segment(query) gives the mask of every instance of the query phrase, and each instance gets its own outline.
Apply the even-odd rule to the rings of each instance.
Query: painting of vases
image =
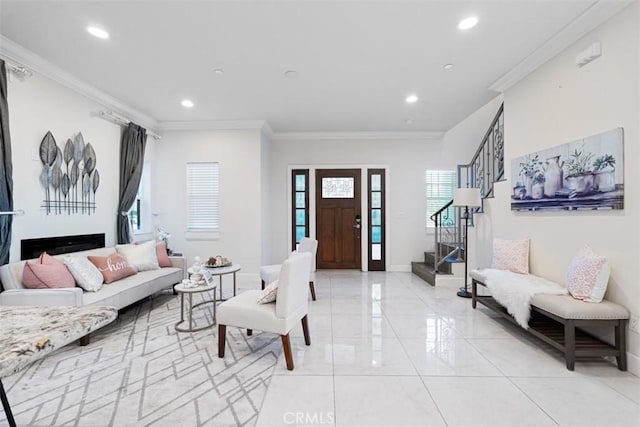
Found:
[[[559,210],[598,209],[623,209],[624,195],[623,128],[617,128],[605,132],[551,148],[522,156],[513,159],[511,165],[511,181],[513,185],[511,196],[511,209],[515,211],[533,211],[553,209]]]
[[[67,139],[62,149],[57,143],[52,133],[48,130],[41,143],[39,149],[40,160],[43,166],[40,175],[40,182],[44,190],[44,198],[41,207],[47,214],[83,214],[90,215],[96,211],[95,196],[100,183],[100,175],[96,167],[97,160],[95,151],[90,142],[85,144],[82,133],[78,132],[73,139]]]

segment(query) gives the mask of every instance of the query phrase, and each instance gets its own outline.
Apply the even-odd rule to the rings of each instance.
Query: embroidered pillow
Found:
[[[65,265],[60,261],[43,252],[37,262],[26,262],[24,266],[22,278],[23,285],[27,288],[33,289],[56,288],[66,288],[75,287],[75,282],[74,278]]]
[[[163,241],[156,244],[156,255],[158,263],[160,268],[168,267],[172,267],[172,265],[169,259],[167,252],[166,242]]]
[[[261,304],[270,303],[276,301],[277,292],[278,286],[278,280],[273,281],[273,282],[266,286],[264,290],[262,290],[258,298],[257,302]]]
[[[156,270],[160,268],[158,262],[156,251],[156,241],[152,240],[138,244],[134,244],[116,245],[116,251],[126,259],[132,267],[133,267],[138,271]]]
[[[108,284],[126,277],[136,274],[137,270],[130,265],[124,257],[116,253],[114,253],[106,257],[92,256],[88,256],[89,261],[95,265],[101,273],[104,279],[104,283]]]
[[[100,290],[103,282],[103,277],[99,270],[85,257],[76,256],[64,257],[64,263],[70,271],[78,285],[85,290],[93,292]]]
[[[508,270],[516,273],[525,274],[529,274],[529,239],[511,240],[493,239],[493,250],[492,269]]]
[[[573,297],[588,302],[601,302],[603,298],[607,288],[610,271],[610,265],[606,257],[596,255],[588,246],[579,251],[577,255],[572,260],[568,268],[566,275],[566,288]]]

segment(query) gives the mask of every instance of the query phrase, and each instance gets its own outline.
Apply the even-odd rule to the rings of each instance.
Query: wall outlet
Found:
[[[629,330],[638,333],[640,333],[640,320],[637,316],[633,315],[631,315],[629,321]]]

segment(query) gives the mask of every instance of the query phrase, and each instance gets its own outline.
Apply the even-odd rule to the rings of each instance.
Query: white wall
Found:
[[[242,266],[242,274],[257,274],[261,263],[261,239],[262,233],[261,194],[261,133],[259,129],[247,130],[167,131],[163,133],[163,139],[156,144],[154,191],[159,223],[171,234],[170,243],[171,248],[186,255],[189,264],[197,254],[204,260],[210,256],[221,255],[229,258]],[[189,240],[185,239],[186,225],[186,162],[207,161],[220,162],[220,222],[221,226],[220,237],[214,240]]]
[[[269,264],[269,239],[270,235],[269,230],[271,214],[271,198],[269,182],[270,141],[270,138],[263,132],[261,135],[261,155],[260,170],[261,202],[260,206],[261,218],[261,259],[260,264],[265,265]]]
[[[440,168],[445,169],[456,170],[458,164],[468,164],[471,160],[473,155],[479,147],[482,140],[503,101],[503,96],[499,95],[459,123],[446,132],[443,138],[443,145],[440,160]]]
[[[270,179],[269,185],[271,197],[270,250],[270,262],[279,262],[287,256],[289,249],[289,213],[288,196],[290,177],[289,166],[314,166],[342,168],[357,167],[387,167],[387,190],[387,269],[392,270],[409,270],[410,262],[423,259],[423,252],[433,245],[432,239],[427,237],[425,226],[425,169],[430,168],[438,168],[442,140],[327,140],[271,140]]]
[[[510,161],[515,157],[568,142],[618,127],[624,127],[625,185],[624,210],[611,211],[547,212],[510,212],[510,190],[514,183],[507,181],[497,185],[495,199],[485,201],[485,214],[478,217],[479,242],[474,252],[480,254],[478,265],[485,266],[490,263],[491,237],[506,238],[531,237],[531,271],[563,284],[566,269],[575,253],[584,245],[588,245],[596,252],[610,258],[612,270],[606,297],[627,307],[636,318],[640,315],[639,268],[639,192],[640,176],[635,163],[640,157],[638,145],[639,119],[639,47],[638,36],[639,20],[638,3],[634,4],[560,54],[505,93],[505,138],[506,176],[510,177]],[[602,42],[602,57],[581,69],[574,64],[575,55],[595,41]],[[629,338],[630,370],[638,374],[640,365],[640,334],[631,331]]]
[[[26,216],[14,217],[10,261],[20,259],[20,243],[21,239],[93,233],[105,233],[106,245],[115,244],[115,226],[118,195],[118,178],[119,150],[121,127],[91,115],[101,109],[100,105],[56,83],[36,74],[22,81],[15,78],[8,80],[8,98],[12,147],[14,194],[14,208],[25,210]],[[47,131],[51,131],[61,149],[68,138],[73,138],[78,131],[82,132],[85,142],[90,142],[95,149],[101,181],[96,194],[97,211],[89,215],[47,214],[40,206],[44,198],[44,190],[38,181],[42,166],[38,153],[39,145]]]

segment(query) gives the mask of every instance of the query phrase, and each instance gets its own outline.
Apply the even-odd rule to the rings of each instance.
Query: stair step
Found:
[[[451,275],[451,272],[446,272],[438,271],[438,273],[435,272],[432,265],[429,265],[422,262],[411,262],[411,268],[412,272],[424,280],[428,283],[435,286],[436,280],[436,275]]]
[[[433,252],[426,252],[424,253],[425,257],[425,262],[424,262],[427,266],[433,270],[435,263],[434,261],[435,257],[435,253]],[[439,266],[438,271],[438,273],[443,274],[450,274],[451,272],[451,266],[448,261]]]

